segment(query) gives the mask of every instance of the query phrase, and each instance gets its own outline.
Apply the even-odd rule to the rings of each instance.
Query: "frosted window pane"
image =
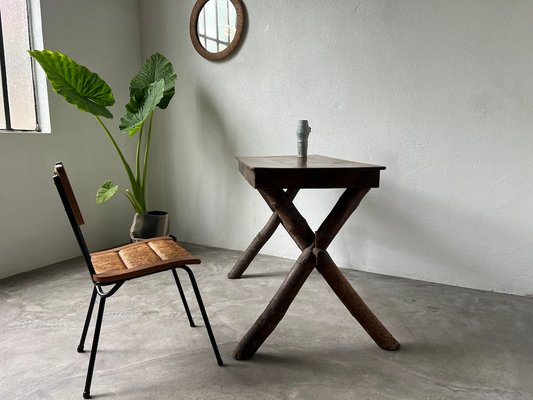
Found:
[[[206,3],[204,7],[205,17],[205,25],[206,35],[211,38],[216,39],[217,35],[217,30],[216,7],[216,0],[211,0]]]
[[[202,10],[198,19],[198,26],[197,30],[199,35],[205,35],[205,19],[204,21],[205,15],[203,9]]]
[[[230,2],[229,5],[229,32],[230,36],[229,40],[230,44],[232,42],[236,32],[237,20],[237,15],[235,6]]]
[[[228,6],[229,0],[217,1],[218,15],[218,37],[220,41],[228,42],[229,37],[228,22]]]
[[[5,129],[7,128],[6,123],[4,109],[4,102],[2,94],[2,92],[0,89],[0,129]],[[1,85],[1,71],[0,69],[0,87]]]
[[[27,52],[30,48],[27,5],[25,0],[0,0],[0,8],[2,20],[2,29],[4,45],[9,105],[12,129],[29,130],[36,130],[37,126],[35,108],[35,103],[31,59]]]
[[[208,51],[216,53],[218,50],[216,41],[210,40],[208,38],[206,45],[207,45],[206,48]]]

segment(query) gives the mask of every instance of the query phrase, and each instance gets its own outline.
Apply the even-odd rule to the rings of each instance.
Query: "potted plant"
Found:
[[[134,164],[129,163],[102,117],[111,119],[114,117],[107,107],[114,105],[115,101],[112,91],[108,84],[96,74],[66,55],[59,52],[47,50],[34,50],[29,52],[44,70],[53,90],[79,109],[94,116],[111,142],[126,171],[130,184],[130,189],[120,190],[129,200],[135,211],[135,215],[130,234],[133,240],[169,234],[168,214],[164,212],[148,211],[146,191],[149,154],[155,108],[166,109],[174,94],[176,76],[172,64],[165,57],[157,53],[148,58],[138,74],[129,82],[130,100],[120,121],[119,130],[131,137],[137,135],[137,144]],[[109,200],[120,188],[108,179],[97,191],[96,201],[99,205]]]

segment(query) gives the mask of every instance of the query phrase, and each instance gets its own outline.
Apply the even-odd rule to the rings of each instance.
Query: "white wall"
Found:
[[[2,186],[0,193],[1,222],[0,227],[0,278],[74,257],[80,253],[51,179],[53,162],[64,161],[87,223],[85,231],[88,243],[94,250],[127,241],[127,233],[131,220],[132,213],[125,199],[117,199],[103,206],[96,206],[94,199],[97,188],[107,179],[124,180],[124,173],[105,136],[94,117],[78,111],[57,95],[50,92],[52,134],[34,135],[0,134],[0,179]],[[137,0],[41,0],[45,48],[62,51],[101,75],[113,88],[117,103],[113,110],[116,118],[120,117],[128,96],[129,79],[137,72],[141,64],[139,18],[139,8]],[[118,127],[118,120],[109,126]]]
[[[143,56],[159,50],[174,62],[179,76],[177,94],[169,112],[158,115],[155,149],[159,156],[154,197],[174,215],[173,229],[182,240],[243,250],[270,215],[264,202],[236,171],[235,155],[295,154],[294,133],[298,119],[311,120],[310,152],[388,166],[379,189],[371,191],[329,249],[340,266],[443,283],[520,294],[533,294],[533,94],[533,1],[472,0],[467,2],[427,0],[350,0],[326,1],[245,0],[250,26],[238,55],[222,63],[207,62],[194,51],[188,35],[189,14],[195,1],[153,0],[141,3]],[[299,194],[298,204],[312,226],[316,228],[339,194],[325,191]],[[295,258],[299,252],[285,233],[279,231],[263,252]]]
[[[380,189],[371,191],[329,249],[340,266],[457,285],[521,294],[532,294],[533,281],[532,155],[533,145],[533,53],[531,49],[533,2],[472,0],[468,2],[352,0],[295,2],[246,0],[250,26],[238,55],[222,63],[208,62],[195,53],[187,32],[193,1],[152,0],[139,2],[143,29],[139,28],[139,3],[134,0],[44,0],[42,7],[45,46],[65,52],[99,73],[113,88],[118,101],[113,113],[119,118],[127,98],[127,84],[145,57],[158,50],[174,61],[179,77],[177,95],[168,111],[157,116],[152,171],[152,205],[173,213],[173,229],[181,240],[243,250],[270,215],[262,199],[237,173],[235,155],[294,154],[294,135],[297,119],[309,119],[313,128],[310,152],[386,165]],[[0,135],[1,217],[0,278],[79,255],[50,178],[52,163],[60,159],[66,163],[87,221],[86,235],[92,249],[124,242],[132,212],[123,198],[97,207],[93,201],[95,189],[108,177],[124,182],[123,169],[93,118],[74,109],[55,94],[50,95],[52,135]],[[319,191],[300,193],[297,203],[315,229],[338,196],[338,192]],[[298,252],[287,235],[280,230],[264,249],[265,253],[296,258]]]

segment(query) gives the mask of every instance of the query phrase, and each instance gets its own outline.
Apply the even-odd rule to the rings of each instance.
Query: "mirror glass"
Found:
[[[190,34],[193,45],[199,54],[205,58],[214,61],[220,60],[227,57],[235,50],[238,45],[244,30],[245,16],[244,6],[241,0],[197,0],[191,15],[190,26]]]
[[[226,49],[234,39],[237,26],[237,15],[235,7],[230,0],[209,0],[204,6],[201,11],[198,18],[197,31],[198,37],[201,44],[206,50],[213,53],[217,53]]]

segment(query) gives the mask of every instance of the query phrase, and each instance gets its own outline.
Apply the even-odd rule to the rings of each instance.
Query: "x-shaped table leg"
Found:
[[[256,236],[241,256],[227,275],[229,279],[239,279],[249,266],[252,261],[257,255],[261,249],[271,237],[277,229],[281,222],[276,211],[274,211],[272,215],[261,231]],[[299,190],[300,189],[288,189],[286,192],[290,200],[294,200],[295,197]]]
[[[368,192],[370,188],[348,188],[341,196],[316,233],[312,231],[307,222],[294,205],[290,196],[283,189],[258,189],[269,206],[277,215],[284,227],[302,251],[299,257],[286,278],[264,311],[240,342],[234,352],[234,357],[239,360],[243,360],[251,358],[276,327],[283,317],[302,286],[314,268],[319,271],[336,294],[350,312],[358,321],[380,348],[387,350],[396,350],[401,346],[382,324],[355,291],[328,254],[327,248],[346,221],[359,205],[362,199]]]

